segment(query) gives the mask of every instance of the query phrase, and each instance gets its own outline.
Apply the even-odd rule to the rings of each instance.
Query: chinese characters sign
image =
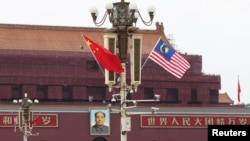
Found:
[[[208,124],[209,125],[250,125],[250,115],[202,115],[141,115],[141,127],[144,128],[206,128]]]
[[[58,127],[58,115],[56,114],[34,114],[33,117],[33,121],[30,122],[32,122],[34,127]],[[18,119],[18,115],[14,114],[0,114],[0,127],[11,127],[18,126],[18,122],[16,122],[14,121]]]

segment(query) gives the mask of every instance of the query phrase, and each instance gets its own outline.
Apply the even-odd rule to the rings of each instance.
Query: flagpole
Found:
[[[240,95],[241,91],[239,79],[239,74],[238,77],[238,82],[237,93],[238,103],[240,103]]]
[[[152,53],[152,52],[156,47],[156,46],[160,40],[161,38],[160,36],[159,38],[153,49],[152,49],[150,53],[143,64],[141,68],[141,70],[142,70],[149,58],[149,57]]]

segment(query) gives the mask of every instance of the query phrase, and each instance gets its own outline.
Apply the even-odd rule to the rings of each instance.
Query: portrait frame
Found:
[[[110,110],[109,108],[99,107],[91,107],[90,109],[89,107],[90,115],[90,125],[89,123],[90,127],[89,125],[90,129],[90,135],[110,135]],[[105,115],[104,125],[108,128],[104,128],[107,130],[101,130],[104,131],[103,133],[95,132],[95,130],[93,129],[96,122],[95,119],[95,114],[98,112],[103,112]]]

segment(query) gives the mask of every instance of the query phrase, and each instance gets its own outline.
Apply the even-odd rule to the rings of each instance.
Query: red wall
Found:
[[[58,113],[58,127],[34,127],[33,132],[34,133],[40,132],[38,136],[31,136],[27,139],[30,141],[90,141],[98,136],[89,135],[90,126],[89,122],[90,118],[89,113]],[[128,141],[167,141],[165,140],[174,141],[185,141],[183,140],[192,141],[207,141],[207,129],[205,128],[194,129],[188,128],[181,129],[173,128],[141,128],[140,123],[140,115],[132,115],[132,125],[131,129],[132,131],[127,134]],[[110,117],[111,127],[111,135],[103,136],[109,141],[120,141],[120,117],[118,113],[111,113]],[[14,132],[14,128],[10,127],[0,127],[0,131],[1,141],[6,141],[23,140],[22,134],[17,128],[17,132]]]

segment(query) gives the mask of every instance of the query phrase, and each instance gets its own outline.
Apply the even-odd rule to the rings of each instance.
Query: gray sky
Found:
[[[175,48],[183,53],[198,55],[202,55],[203,62],[202,71],[207,74],[212,74],[221,75],[221,93],[227,92],[232,99],[237,103],[237,83],[239,75],[241,89],[241,102],[250,103],[250,53],[248,53],[250,46],[250,0],[130,0],[130,2],[136,3],[138,8],[143,16],[144,20],[148,21],[147,8],[153,5],[157,11],[153,22],[163,22],[166,35],[173,39]],[[43,25],[71,26],[90,27],[95,27],[90,16],[89,9],[94,6],[98,8],[99,12],[99,20],[103,16],[105,9],[105,4],[109,2],[120,2],[113,0],[40,0],[1,0],[0,5],[0,23],[28,24]],[[149,27],[143,25],[139,19],[137,25],[142,29],[155,29],[155,23]],[[112,27],[108,19],[102,27]]]

